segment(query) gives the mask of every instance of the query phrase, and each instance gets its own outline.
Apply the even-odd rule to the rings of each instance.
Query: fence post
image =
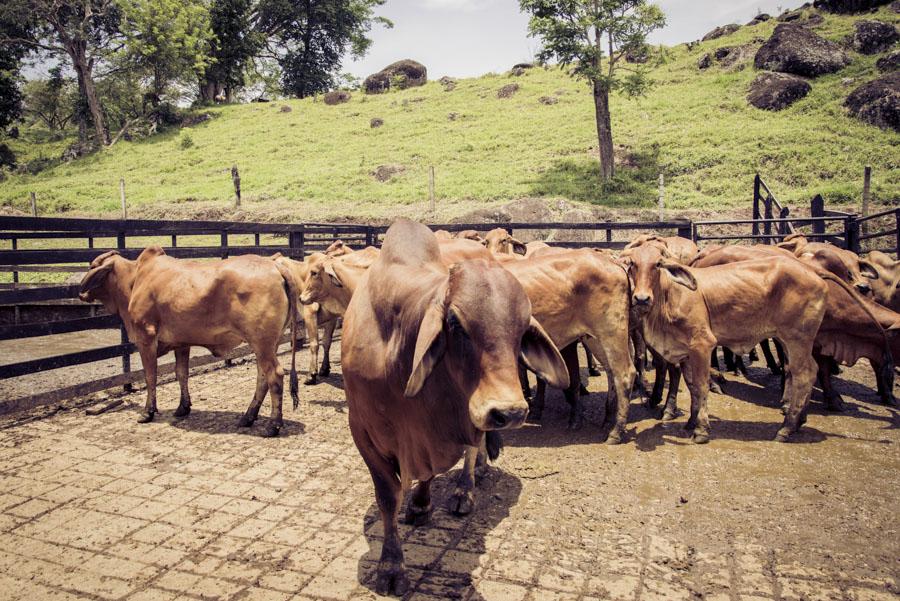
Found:
[[[870,194],[871,174],[871,166],[865,166],[864,171],[864,177],[861,214],[863,218],[868,217],[869,213]],[[863,234],[869,234],[869,225],[868,221],[864,221],[862,225],[862,230]]]
[[[372,226],[365,226],[366,246],[374,246],[374,230]]]
[[[752,218],[754,221],[752,225],[752,232],[754,236],[759,235],[759,225],[757,220],[761,218],[759,206],[760,194],[760,175],[757,173],[754,178],[753,205],[753,214]]]
[[[854,216],[849,216],[844,219],[845,233],[845,239],[846,249],[854,252],[858,254],[860,252],[859,229],[859,224]]]
[[[220,235],[220,245],[223,249],[221,254],[222,260],[228,258],[228,235],[226,231],[222,231]]]
[[[896,253],[899,259],[900,257],[900,209],[895,209],[894,215],[895,217],[896,241]]]
[[[771,195],[767,195],[764,201],[764,217],[766,221],[764,223],[764,233],[767,237],[771,235],[772,228],[772,224],[769,220],[773,219],[772,203],[772,199]],[[772,244],[772,238],[766,237],[764,241],[765,244]]]
[[[19,281],[19,272],[14,271],[12,272],[13,284],[17,284]],[[12,250],[17,250],[18,246],[17,245],[17,238],[13,237],[11,239],[11,246]],[[18,312],[18,305],[16,305],[16,309]]]
[[[125,349],[122,354],[122,368],[123,374],[131,373],[131,363],[130,358],[131,354],[129,350]],[[123,251],[126,247],[126,231],[119,231],[117,234],[117,249]],[[128,344],[129,342],[128,334],[123,323],[120,327],[120,340],[122,344]],[[130,383],[126,383],[123,387],[124,392],[133,392],[133,385]]]
[[[782,237],[787,235],[791,233],[790,230],[789,222],[785,221],[780,221],[778,224],[778,229],[779,233]],[[783,207],[779,213],[779,219],[786,219],[789,217],[790,211],[788,207]]]
[[[125,182],[124,178],[120,178],[119,186],[121,205],[122,215],[122,219],[125,220],[127,219],[127,210],[125,188]]]
[[[810,210],[811,217],[816,218],[824,216],[824,200],[821,195],[817,194],[811,201]],[[812,229],[814,234],[824,235],[825,231],[826,225],[823,221],[812,222]],[[823,241],[820,237],[817,241]]]
[[[435,170],[433,165],[429,167],[429,196],[430,210],[433,216],[435,209]]]
[[[677,229],[677,236],[688,239],[694,240],[696,236],[696,231],[691,221],[684,219],[679,219]]]
[[[231,169],[231,174],[234,187],[235,191],[235,206],[236,208],[241,206],[241,186],[239,173],[238,168],[236,164],[234,164]]]
[[[664,221],[664,193],[665,195],[664,176],[661,172],[658,179],[658,215],[659,221]]]
[[[36,196],[35,192],[32,191],[30,194],[30,199],[31,209],[33,217],[37,217],[37,213]]]

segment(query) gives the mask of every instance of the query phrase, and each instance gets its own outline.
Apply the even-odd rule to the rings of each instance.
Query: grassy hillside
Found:
[[[616,207],[649,207],[655,203],[657,174],[666,174],[667,205],[675,208],[747,206],[753,173],[758,170],[787,203],[805,203],[818,192],[830,203],[858,203],[864,164],[873,165],[875,203],[900,202],[900,135],[855,121],[841,104],[853,87],[876,77],[875,58],[852,53],[853,63],[838,73],[815,79],[810,95],[778,114],[759,110],[746,104],[747,87],[757,73],[752,66],[753,53],[775,28],[774,20],[689,49],[684,44],[667,51],[667,61],[652,72],[657,85],[638,101],[615,97],[612,108],[614,136],[623,162],[618,179],[604,189],[596,176],[596,142],[592,100],[588,88],[557,69],[532,69],[520,78],[494,74],[462,81],[447,93],[439,83],[374,97],[355,92],[349,103],[332,107],[311,99],[208,109],[215,118],[200,125],[135,142],[120,142],[114,148],[31,175],[14,175],[0,185],[0,203],[26,210],[28,192],[36,191],[43,211],[94,214],[118,211],[118,178],[125,177],[132,214],[153,216],[201,214],[230,207],[232,192],[229,168],[234,162],[241,168],[245,212],[260,217],[310,219],[426,214],[429,164],[435,166],[439,217],[448,218],[472,209],[521,197],[563,198]],[[717,47],[753,43],[742,68],[697,70],[697,58]],[[817,33],[837,41],[852,32],[853,17],[828,16]],[[27,157],[57,155],[60,149],[29,143],[29,131],[17,149]],[[380,165],[401,165],[405,170],[384,183],[371,174]],[[510,82],[522,87],[511,99],[499,99],[496,91]],[[876,18],[900,23],[900,17],[884,7]],[[538,102],[543,95],[559,98],[553,106]],[[383,118],[384,126],[372,129],[370,119]]]

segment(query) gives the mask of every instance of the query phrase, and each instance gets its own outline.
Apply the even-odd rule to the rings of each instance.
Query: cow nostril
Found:
[[[489,414],[489,419],[492,425],[497,428],[502,428],[509,422],[508,418],[503,411],[496,409],[492,409]]]
[[[635,303],[639,305],[645,305],[649,304],[650,299],[650,295],[639,295],[635,294],[633,298]]]

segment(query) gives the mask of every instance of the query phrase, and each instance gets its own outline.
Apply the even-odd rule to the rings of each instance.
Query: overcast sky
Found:
[[[359,77],[364,77],[397,60],[407,58],[419,61],[427,67],[430,80],[446,76],[467,77],[508,70],[514,63],[532,60],[539,46],[538,41],[527,36],[527,17],[519,11],[519,0],[388,0],[377,13],[394,21],[394,29],[375,28],[372,32],[374,43],[368,55],[358,62],[345,62],[345,70]],[[775,15],[779,7],[783,9],[797,7],[803,2],[796,0],[657,0],[667,17],[667,26],[651,36],[651,42],[672,45],[697,39],[715,27],[733,22],[746,23],[760,11]]]

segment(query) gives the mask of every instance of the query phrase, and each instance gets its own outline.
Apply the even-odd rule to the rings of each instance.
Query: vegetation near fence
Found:
[[[149,238],[157,243],[165,239],[165,253],[178,258],[215,259],[247,254],[271,255],[277,252],[300,261],[309,253],[322,251],[339,238],[352,248],[380,245],[388,226],[341,224],[289,224],[232,222],[69,219],[20,217],[0,217],[0,240],[8,241],[11,248],[0,250],[0,272],[12,273],[12,283],[0,284],[0,306],[14,307],[14,317],[0,326],[0,342],[83,331],[119,329],[122,337],[119,344],[32,360],[0,365],[0,380],[97,361],[121,358],[123,373],[41,394],[0,401],[0,413],[58,401],[142,380],[143,372],[131,370],[131,355],[136,352],[117,316],[97,314],[97,306],[87,315],[64,319],[20,319],[20,308],[35,304],[74,302],[80,286],[71,284],[53,285],[19,282],[21,273],[53,274],[85,272],[91,259],[108,250],[117,250],[127,258],[137,258]],[[692,222],[685,220],[642,222],[554,223],[465,223],[432,225],[432,229],[486,231],[500,226],[513,234],[527,230],[591,233],[579,241],[552,242],[556,246],[620,249],[637,233],[651,231],[690,238],[696,241],[775,243],[790,234],[799,232],[859,252],[862,248],[900,254],[900,208],[861,218],[853,214],[826,210],[819,195],[811,201],[810,217],[795,217],[777,199],[760,176],[756,176],[751,219]],[[79,240],[85,245],[81,248],[21,249],[20,242]],[[221,360],[207,355],[190,360],[193,367],[250,354],[248,347],[240,347]],[[860,235],[862,223],[872,224],[869,234]],[[163,374],[173,370],[171,365],[163,367]],[[218,239],[219,245],[211,245],[208,241]]]

